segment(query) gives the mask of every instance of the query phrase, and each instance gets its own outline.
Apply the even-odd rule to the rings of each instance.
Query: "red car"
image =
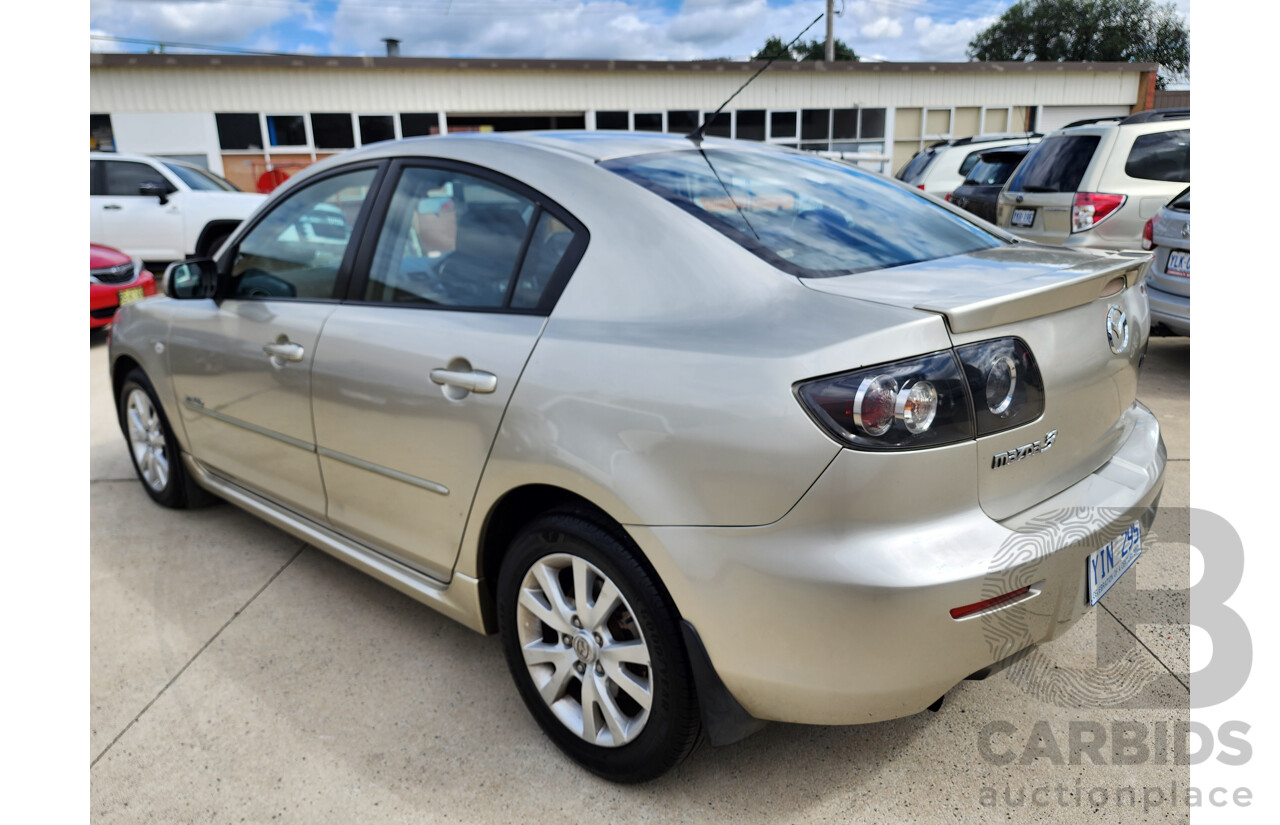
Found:
[[[110,325],[119,306],[157,293],[154,276],[142,266],[142,262],[114,248],[90,243],[90,329]]]

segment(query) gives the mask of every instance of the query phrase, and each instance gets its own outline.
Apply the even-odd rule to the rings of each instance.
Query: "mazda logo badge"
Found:
[[[1107,338],[1111,351],[1116,354],[1121,354],[1127,349],[1130,337],[1128,320],[1124,311],[1117,304],[1110,307],[1106,320],[1106,330]]]

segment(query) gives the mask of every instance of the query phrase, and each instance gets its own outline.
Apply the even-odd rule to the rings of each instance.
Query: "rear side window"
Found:
[[[1009,192],[1076,192],[1100,140],[1098,135],[1065,135],[1045,139],[1033,149],[1010,181]]]
[[[1141,135],[1136,138],[1125,164],[1125,173],[1130,177],[1151,180],[1175,182],[1190,182],[1189,159],[1190,129],[1172,131]]]
[[[897,178],[903,181],[910,181],[922,174],[936,156],[935,152],[927,150],[915,155],[902,170],[898,173]]]
[[[959,173],[963,176],[967,176],[980,161],[982,150],[971,153],[965,157],[964,161],[960,164]]]

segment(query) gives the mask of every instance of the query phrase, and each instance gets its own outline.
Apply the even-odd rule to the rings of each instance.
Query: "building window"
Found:
[[[865,139],[882,139],[885,135],[886,113],[885,108],[860,109],[860,126],[859,137]]]
[[[663,126],[662,122],[663,118],[662,113],[642,113],[638,112],[634,114],[634,130],[641,131],[659,132],[663,131]]]
[[[699,112],[695,110],[674,110],[667,113],[667,130],[672,133],[689,134],[697,128]]]
[[[834,109],[832,115],[832,138],[838,140],[856,139],[858,135],[858,109]]]
[[[740,139],[760,141],[764,141],[766,136],[765,131],[765,124],[766,112],[762,110],[737,110],[736,115],[736,137]]]
[[[401,133],[403,137],[409,137],[440,134],[438,113],[401,113],[400,117],[401,123]]]
[[[353,148],[355,144],[351,113],[314,113],[310,115],[314,144],[317,149],[334,149],[339,150]]]
[[[96,151],[114,151],[113,131],[109,114],[90,114],[90,128],[91,134],[90,149]]]
[[[806,148],[826,150],[828,146],[813,142],[827,141],[830,137],[830,110],[824,109],[820,110],[802,110],[801,115],[801,133],[802,147]]]
[[[704,112],[704,121],[708,124],[702,133],[706,136],[723,137],[727,138],[732,136],[732,111],[722,111],[718,116],[713,112]]]
[[[629,130],[628,116],[630,114],[626,111],[598,111],[596,114],[596,128],[603,130]]]
[[[224,150],[263,150],[263,143],[259,117],[256,113],[217,113],[215,116],[220,146]]]
[[[268,115],[266,118],[268,135],[271,146],[304,147],[308,145],[306,130],[305,118],[301,115]]]
[[[390,115],[360,115],[359,119],[360,139],[362,146],[377,142],[395,139],[394,117]]]
[[[792,138],[796,136],[796,112],[769,112],[769,137],[776,138]]]

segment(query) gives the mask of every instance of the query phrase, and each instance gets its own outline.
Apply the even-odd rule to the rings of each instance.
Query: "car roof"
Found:
[[[461,142],[486,141],[509,143],[553,152],[592,163],[612,158],[654,153],[697,149],[696,145],[681,134],[617,131],[560,130],[547,131],[476,132],[408,138],[393,142],[380,142],[343,153],[344,159],[355,159],[366,154],[384,156],[388,147],[395,147],[394,156],[434,155],[444,146]],[[757,141],[735,141],[721,138],[706,137],[702,144],[707,147],[731,147],[741,149],[768,146]]]

